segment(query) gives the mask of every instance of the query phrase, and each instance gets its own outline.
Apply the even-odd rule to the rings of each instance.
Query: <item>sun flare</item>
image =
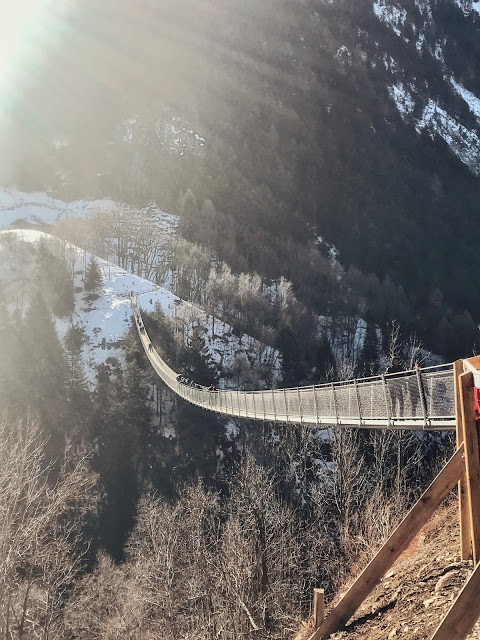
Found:
[[[10,75],[22,61],[24,57],[31,53],[42,33],[46,28],[46,20],[49,3],[44,0],[17,0],[13,3],[6,0],[0,0],[0,13],[2,17],[0,31],[0,77],[3,81],[5,75]]]
[[[59,24],[69,0],[4,0],[0,0],[0,116],[5,114],[14,96],[21,92],[22,79],[34,76],[35,70],[43,58],[48,47],[49,42],[53,34],[58,31]]]

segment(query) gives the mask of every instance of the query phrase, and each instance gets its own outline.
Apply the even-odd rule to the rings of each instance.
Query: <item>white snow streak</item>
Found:
[[[480,120],[480,99],[474,94],[458,83],[452,78],[450,78],[450,82],[456,91],[465,101],[468,105],[472,113]]]
[[[379,0],[373,4],[373,8],[374,12],[380,20],[390,26],[395,33],[399,36],[401,36],[401,32],[400,28],[405,24],[407,13],[405,9],[397,7],[392,3],[388,5],[387,0]]]
[[[432,136],[436,133],[445,140],[457,157],[476,175],[480,175],[480,140],[476,133],[467,129],[460,124],[436,103],[430,99],[423,112],[422,116],[416,123],[416,127],[417,131],[428,130]]]
[[[480,140],[475,131],[470,131],[459,123],[434,101],[429,99],[420,118],[413,120],[417,132],[428,131],[431,136],[438,135],[445,140],[455,155],[476,175],[480,175]],[[394,101],[403,119],[412,113],[415,107],[415,103],[412,93],[401,83],[388,87],[390,95]],[[472,106],[480,108],[480,101],[472,101]]]
[[[415,107],[415,102],[411,94],[405,87],[402,82],[397,84],[398,85],[388,86],[389,93],[392,98],[396,104],[397,108],[402,116],[411,114]]]

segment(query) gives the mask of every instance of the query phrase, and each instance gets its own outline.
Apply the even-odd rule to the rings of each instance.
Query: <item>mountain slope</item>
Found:
[[[455,499],[445,508],[441,508],[417,536],[408,548],[352,618],[345,629],[330,635],[331,640],[383,640],[397,638],[404,638],[410,640],[424,640],[432,635],[446,613],[470,574],[472,567],[471,562],[460,561],[459,546],[458,503]],[[468,640],[477,640],[480,636],[480,621],[468,636]],[[355,574],[359,571],[354,568],[351,574]],[[308,637],[306,632],[301,636]],[[339,599],[340,593],[335,599]]]
[[[386,296],[370,282],[392,282],[404,289],[403,312],[394,314],[430,339],[466,309],[477,322],[480,317],[480,284],[469,276],[476,257],[477,204],[480,198],[478,98],[480,94],[478,2],[446,0],[333,0],[238,1],[137,3],[104,1],[100,3],[73,3],[64,25],[37,63],[38,72],[25,78],[25,88],[11,108],[11,125],[2,136],[11,153],[5,154],[0,178],[31,189],[46,186],[70,198],[82,195],[108,196],[142,207],[154,198],[165,210],[180,214],[182,234],[209,247],[236,271],[255,271],[265,278],[285,277],[292,281],[304,305],[323,314],[332,299],[321,248],[312,244],[319,234],[337,247],[342,264],[360,271],[365,280],[352,311],[384,324],[392,315],[379,309],[379,299]],[[173,147],[163,136],[170,129]],[[461,250],[451,252],[452,238]],[[99,81],[92,82],[93,67]]]
[[[98,366],[112,357],[124,363],[123,341],[132,323],[132,310],[130,302],[130,291],[136,292],[139,306],[143,311],[152,312],[158,307],[164,314],[167,320],[182,337],[182,342],[188,344],[194,332],[200,329],[205,340],[206,350],[212,359],[221,369],[222,386],[229,384],[225,372],[232,368],[236,358],[240,353],[247,362],[257,361],[271,369],[272,381],[279,382],[281,375],[281,359],[277,350],[263,345],[248,335],[234,336],[228,324],[217,321],[212,324],[212,318],[201,309],[181,299],[166,289],[127,271],[110,262],[94,256],[102,274],[102,283],[93,299],[84,289],[84,268],[93,255],[70,244],[36,230],[13,230],[0,232],[0,275],[12,312],[20,313],[28,307],[29,283],[37,277],[34,262],[23,263],[23,252],[19,251],[19,242],[35,245],[43,241],[55,255],[65,256],[74,275],[74,307],[69,317],[56,317],[56,327],[60,338],[64,338],[69,326],[75,326],[82,330],[85,340],[82,350],[88,380],[94,385]],[[41,208],[41,215],[46,216],[50,210]],[[23,305],[19,308],[19,296]]]

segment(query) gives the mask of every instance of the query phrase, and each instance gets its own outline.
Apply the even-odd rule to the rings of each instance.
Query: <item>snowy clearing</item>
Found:
[[[84,328],[87,342],[82,349],[89,381],[94,384],[97,366],[103,363],[110,357],[116,357],[122,364],[124,360],[123,350],[119,344],[131,325],[132,313],[129,297],[131,291],[136,292],[139,308],[148,312],[154,311],[157,304],[173,326],[176,334],[180,333],[186,345],[197,327],[204,327],[204,336],[207,349],[214,362],[226,369],[232,366],[237,355],[243,352],[250,361],[257,360],[271,368],[274,384],[281,380],[281,359],[278,351],[262,344],[248,335],[234,336],[230,326],[212,318],[201,309],[181,299],[169,291],[100,258],[96,258],[103,275],[103,284],[97,299],[92,302],[86,302],[83,287],[83,265],[90,260],[90,254],[68,243],[36,230],[9,230],[0,232],[0,236],[10,235],[28,243],[36,243],[42,238],[48,241],[53,250],[62,255],[67,250],[74,263],[75,308],[71,318],[56,318],[58,335],[62,338],[71,324]],[[15,291],[16,268],[9,271],[4,259],[0,276],[10,286],[11,310],[15,308],[17,298]],[[221,386],[227,386],[225,379]]]

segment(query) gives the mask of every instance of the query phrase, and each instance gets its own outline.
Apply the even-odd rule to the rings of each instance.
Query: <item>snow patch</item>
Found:
[[[373,9],[376,16],[383,22],[393,29],[397,36],[401,36],[401,27],[404,26],[407,16],[406,10],[397,6],[392,3],[388,3],[387,0],[379,0],[373,4]]]
[[[416,123],[416,130],[419,132],[427,129],[432,137],[436,134],[443,138],[450,147],[455,155],[476,175],[480,175],[480,140],[475,132],[469,130],[460,124],[436,103],[430,99],[424,109],[422,116]]]
[[[468,105],[471,112],[480,120],[480,99],[474,95],[474,94],[458,83],[451,77],[450,81],[455,90],[465,101]]]
[[[428,131],[432,138],[437,134],[448,144],[455,155],[476,175],[480,175],[480,140],[475,131],[468,130],[445,111],[434,100],[429,100],[420,118],[414,121],[416,132]],[[414,111],[415,102],[410,91],[401,83],[387,87],[389,92],[404,120]],[[472,95],[471,104],[472,110],[480,107],[480,101]]]
[[[425,44],[425,37],[423,33],[419,33],[419,35],[416,41],[415,45],[417,50],[420,52],[422,51]]]
[[[52,225],[62,218],[78,218],[85,219],[100,211],[115,211],[122,205],[110,199],[94,200],[87,199],[67,202],[50,197],[44,192],[38,192],[28,193],[0,187],[0,229],[5,228],[20,220],[33,224],[44,225]],[[163,229],[166,234],[174,230],[178,225],[178,217],[160,210],[153,202],[148,209],[153,207],[159,227]]]
[[[418,9],[420,13],[422,16],[426,16],[427,20],[430,22],[432,18],[432,11],[430,3],[430,0],[415,0],[415,5]]]
[[[435,46],[434,54],[435,58],[443,64],[445,64],[445,63],[442,46],[440,43],[436,43]]]
[[[348,48],[344,45],[343,45],[338,48],[335,57],[342,65],[343,66],[347,66],[347,67],[351,65],[351,61],[352,55]]]
[[[384,52],[383,61],[384,65],[386,69],[387,70],[391,70],[389,71],[393,72],[400,70],[395,60],[389,55],[385,53]]]
[[[164,118],[155,121],[143,121],[139,115],[123,120],[123,129],[122,142],[126,144],[142,144],[147,145],[156,140],[162,147],[170,151],[184,155],[186,150],[199,151],[206,143],[206,139],[192,128],[190,124],[182,120],[177,116],[171,116],[167,123]]]
[[[245,354],[249,362],[255,361],[268,369],[274,387],[281,381],[282,360],[279,351],[263,344],[246,334],[237,337],[230,326],[208,315],[201,309],[181,299],[169,291],[100,258],[94,257],[103,275],[103,283],[96,300],[88,301],[83,286],[83,267],[92,255],[75,246],[42,232],[34,230],[6,230],[0,232],[0,237],[9,235],[27,243],[35,243],[44,238],[53,252],[63,256],[68,250],[74,276],[75,304],[71,319],[56,319],[58,335],[63,338],[70,325],[82,327],[88,340],[82,349],[87,378],[91,384],[95,384],[97,367],[113,356],[123,365],[124,353],[121,343],[131,324],[132,312],[130,301],[130,292],[135,291],[140,309],[151,312],[158,306],[172,325],[177,336],[181,337],[185,345],[189,343],[194,333],[200,331],[205,340],[206,348],[213,361],[227,370],[233,366],[236,356],[240,353]],[[17,276],[15,269],[4,274],[14,287]],[[0,260],[0,264],[6,268],[10,267],[8,260]],[[224,378],[219,386],[226,389],[228,381]],[[11,294],[13,301],[18,297]]]
[[[472,11],[473,10],[479,11],[480,10],[474,6],[480,4],[477,2],[472,2],[472,0],[454,0],[457,5],[462,11],[465,16],[469,15]]]
[[[398,83],[398,84],[390,86],[388,88],[389,93],[396,105],[398,110],[403,117],[412,113],[415,107],[415,102],[411,94],[403,84],[404,83]]]

